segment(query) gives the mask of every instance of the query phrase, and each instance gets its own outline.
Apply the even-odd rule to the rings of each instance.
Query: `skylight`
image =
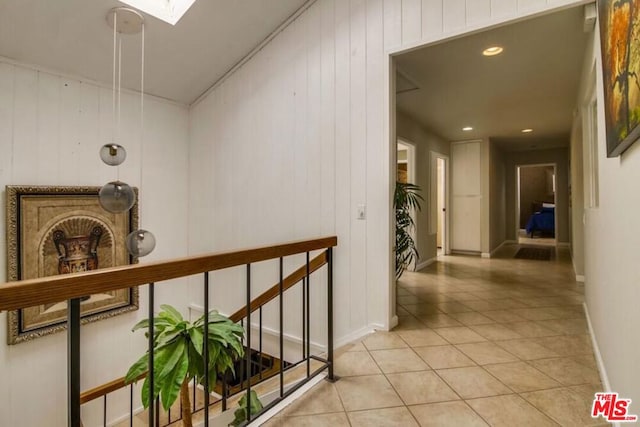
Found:
[[[176,25],[176,24],[193,4],[197,0],[120,0],[121,2],[150,15],[155,17],[172,25]]]

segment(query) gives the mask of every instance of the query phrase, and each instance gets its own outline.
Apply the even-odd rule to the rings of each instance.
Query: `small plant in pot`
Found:
[[[185,427],[192,427],[191,408],[189,392],[189,383],[194,377],[199,384],[204,384],[205,375],[208,375],[211,390],[215,384],[218,376],[230,371],[235,375],[233,365],[234,361],[242,357],[245,352],[242,343],[244,328],[214,310],[209,313],[208,340],[209,363],[205,373],[204,365],[204,315],[192,323],[184,319],[176,309],[168,305],[162,305],[158,316],[154,318],[154,392],[149,391],[148,364],[148,352],[138,359],[130,368],[125,378],[126,383],[136,382],[142,375],[146,374],[141,393],[144,407],[148,407],[151,400],[159,397],[164,410],[168,410],[180,395],[182,407],[182,422]],[[132,330],[146,329],[148,338],[149,320],[145,319],[135,325]]]
[[[419,259],[419,254],[415,242],[412,237],[410,232],[415,226],[412,216],[412,212],[421,210],[421,201],[425,200],[419,193],[421,190],[419,186],[409,183],[396,182],[396,186],[394,194],[394,204],[396,225],[395,236],[395,269],[396,281],[413,261]]]

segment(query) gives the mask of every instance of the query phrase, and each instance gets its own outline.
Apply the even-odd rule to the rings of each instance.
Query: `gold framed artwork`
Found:
[[[600,25],[600,31],[604,94],[604,104],[606,128],[607,157],[618,157],[640,137],[640,2],[636,0],[598,0],[598,17]]]
[[[137,202],[130,211],[123,213],[110,213],[101,207],[98,200],[99,187],[64,187],[6,186],[7,208],[8,281],[15,281],[124,265],[137,262],[126,250],[125,241],[127,235],[138,227],[138,207]],[[8,344],[16,344],[66,329],[67,301],[26,308],[8,313]],[[81,299],[81,316],[83,324],[100,320],[138,309],[138,288],[134,288],[87,296]]]

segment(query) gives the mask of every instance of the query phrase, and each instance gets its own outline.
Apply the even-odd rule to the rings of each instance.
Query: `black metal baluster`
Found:
[[[222,392],[222,411],[224,412],[227,408],[227,396],[228,392],[227,387],[228,381],[229,379],[228,370],[224,373],[223,377]]]
[[[209,333],[208,335],[209,313],[209,272],[205,272],[204,279],[204,334],[203,338],[204,342],[203,344],[204,368],[204,411],[205,415],[204,426],[209,427],[209,356],[208,341]]]
[[[306,352],[306,344],[305,346],[306,338],[306,306],[307,308],[306,301],[307,297],[306,292],[307,289],[306,284],[306,276],[302,280],[302,361],[307,357]]]
[[[153,426],[155,419],[155,403],[153,398],[154,390],[154,283],[149,283],[149,290],[148,312],[149,324],[148,348],[149,358],[148,373],[149,395],[148,420],[148,426]]]
[[[134,394],[133,388],[133,384],[131,384],[130,387],[130,407],[129,426],[132,427],[133,427],[133,392]]]
[[[310,340],[311,342],[310,333],[310,255],[308,251],[306,254],[306,293],[307,297],[306,302],[306,316],[307,314],[306,323],[306,334],[307,342],[306,340],[307,370],[307,379],[310,375]]]
[[[81,427],[80,400],[80,363],[81,359],[80,354],[80,298],[75,298],[68,301],[67,329],[68,353],[67,357],[68,365],[68,425],[71,427]]]
[[[107,425],[107,397],[106,393],[103,397],[103,426],[106,427]]]
[[[195,377],[194,376],[193,383],[193,400],[192,413],[195,413],[197,408],[196,397],[197,381]]]
[[[156,405],[155,422],[155,426],[158,427],[160,426],[160,408],[161,408],[160,404],[160,400],[159,395],[156,399]]]
[[[326,252],[328,276],[327,281],[327,300],[328,308],[327,306],[328,317],[327,321],[328,337],[328,350],[327,359],[329,363],[328,372],[328,377],[330,381],[335,381],[334,371],[333,346],[334,346],[333,339],[333,248],[329,247]]]
[[[282,398],[284,394],[284,379],[283,375],[284,363],[284,357],[283,324],[283,259],[284,258],[280,257],[279,262],[279,328],[280,332],[279,337],[280,363],[280,370],[279,374],[280,378],[280,397]]]
[[[259,311],[259,378],[262,379],[263,375],[263,371],[262,344],[263,337],[262,332],[263,327],[262,312],[262,306],[260,306]]]
[[[246,360],[247,382],[247,421],[251,422],[251,407],[250,403],[251,383],[251,264],[247,264],[246,269],[247,274],[246,279],[246,309],[247,327],[246,331],[247,341]]]

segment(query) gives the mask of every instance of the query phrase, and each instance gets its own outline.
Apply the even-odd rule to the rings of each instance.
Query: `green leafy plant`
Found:
[[[250,390],[250,401],[248,406],[247,401],[247,394],[243,395],[239,402],[239,408],[234,412],[235,418],[229,425],[236,427],[242,424],[247,418],[247,411],[248,407],[252,416],[257,413],[263,409],[263,406],[254,390]]]
[[[410,233],[415,224],[411,215],[412,211],[421,211],[420,201],[425,200],[419,193],[421,190],[419,186],[409,183],[396,182],[396,186],[394,194],[394,204],[396,224],[395,243],[395,269],[396,279],[398,279],[410,264],[415,260],[419,259],[419,254],[415,242]]]
[[[153,349],[154,353],[154,391],[150,391],[148,374],[145,378],[141,393],[144,407],[148,407],[151,400],[160,397],[160,401],[165,410],[169,409],[180,395],[182,406],[183,426],[192,427],[188,384],[194,377],[199,384],[204,384],[205,374],[208,375],[210,388],[214,386],[218,377],[229,371],[235,374],[233,365],[234,361],[243,356],[244,350],[242,343],[244,328],[214,310],[209,313],[208,341],[209,362],[205,373],[204,352],[204,315],[192,323],[184,319],[176,309],[168,305],[162,305],[160,313],[154,319]],[[137,381],[141,376],[148,373],[148,351],[131,366],[125,377],[126,384]],[[132,330],[146,329],[148,339],[149,319],[144,319],[135,325]]]

